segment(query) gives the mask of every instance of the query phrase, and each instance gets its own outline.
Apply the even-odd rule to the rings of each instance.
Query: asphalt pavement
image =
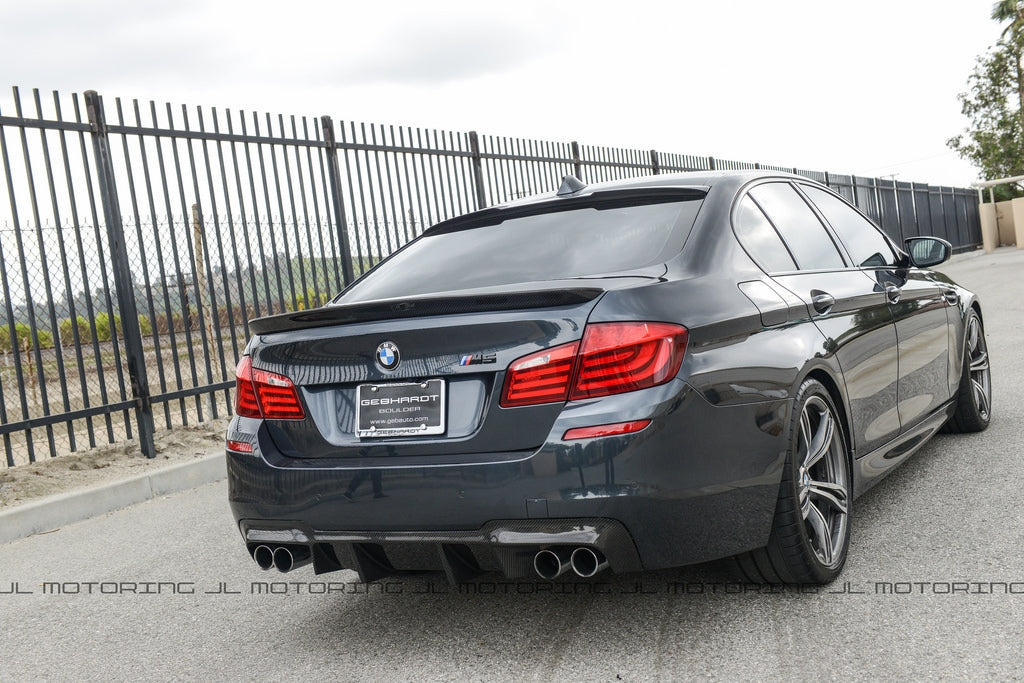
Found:
[[[1024,367],[1019,340],[1024,324],[1024,250],[1003,249],[994,254],[961,256],[942,269],[981,295],[993,368],[994,416],[990,430],[978,435],[941,435],[855,503],[850,558],[839,582],[828,587],[761,588],[732,582],[716,565],[557,584],[487,580],[456,591],[439,575],[361,585],[348,570],[315,577],[309,567],[287,575],[259,571],[247,556],[228,509],[225,482],[216,482],[0,545],[0,680],[82,679],[283,680],[318,677],[367,680],[516,679],[636,680],[653,678],[746,679],[1024,679],[1024,471],[1019,428],[1024,424]]]

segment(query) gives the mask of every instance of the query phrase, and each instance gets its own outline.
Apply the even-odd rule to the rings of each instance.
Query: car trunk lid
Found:
[[[578,281],[586,286],[566,287],[567,282],[534,283],[512,293],[477,291],[350,305],[338,305],[253,321],[252,326],[257,335],[250,347],[253,366],[288,377],[296,385],[306,409],[304,420],[266,420],[267,432],[283,455],[299,458],[397,457],[528,451],[543,444],[563,403],[504,408],[499,406],[505,371],[516,358],[580,339],[590,313],[605,291],[651,281],[651,276],[641,275]],[[439,394],[443,402],[443,433],[370,435],[358,428],[361,416],[365,429],[369,409],[373,418],[399,420],[424,414],[417,402]],[[375,395],[420,397],[382,407],[364,404]],[[384,356],[398,355],[398,364],[388,370],[378,358],[385,346]],[[395,385],[428,385],[405,390]],[[400,421],[383,427],[398,428]]]

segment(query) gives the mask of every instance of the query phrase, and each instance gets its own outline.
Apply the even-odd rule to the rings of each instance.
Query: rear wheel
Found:
[[[963,366],[959,387],[955,412],[945,426],[945,431],[954,433],[977,432],[982,431],[988,427],[991,415],[991,373],[983,326],[979,315],[974,309],[970,309],[965,326],[965,344]]]
[[[771,534],[766,547],[740,555],[736,559],[745,579],[760,583],[828,583],[837,577],[846,559],[850,533],[850,471],[842,424],[827,389],[818,380],[808,379],[801,386],[797,395],[790,433],[791,442],[783,476]]]

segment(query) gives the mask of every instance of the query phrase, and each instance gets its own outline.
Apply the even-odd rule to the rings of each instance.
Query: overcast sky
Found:
[[[999,37],[1000,27],[989,19],[991,0],[857,0],[853,2],[779,0],[519,2],[354,2],[150,0],[0,0],[0,112],[12,114],[9,85],[68,93],[96,89],[104,96],[299,115],[332,115],[337,120],[386,123],[699,155],[828,171],[963,186],[978,178],[975,170],[946,147],[945,141],[965,127],[958,100],[976,59]]]

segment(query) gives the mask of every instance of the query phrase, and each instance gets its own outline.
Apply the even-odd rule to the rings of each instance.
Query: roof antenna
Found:
[[[570,174],[563,177],[562,183],[557,192],[557,196],[569,196],[577,193],[586,188],[586,184],[571,174]]]

